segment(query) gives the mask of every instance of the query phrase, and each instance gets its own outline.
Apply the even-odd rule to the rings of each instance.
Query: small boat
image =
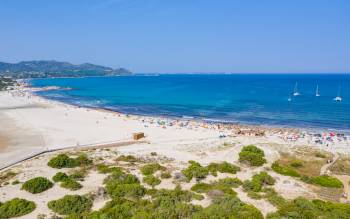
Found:
[[[293,99],[289,96],[287,100],[289,101],[287,102],[291,102],[292,100]]]
[[[293,96],[299,96],[300,94],[298,91],[298,85],[296,81],[294,89]]]
[[[338,102],[342,101],[342,97],[340,96],[341,88],[339,85],[337,96],[333,99]]]
[[[315,96],[318,97],[320,96],[318,85],[317,85],[316,89],[316,93]]]

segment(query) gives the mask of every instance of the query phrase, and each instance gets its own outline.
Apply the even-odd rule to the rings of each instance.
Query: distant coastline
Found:
[[[5,76],[19,79],[32,78],[47,78],[70,77],[76,77],[99,76],[109,76],[130,75],[133,73],[127,69],[123,68],[118,68],[114,69],[109,67],[87,63],[82,64],[78,65],[72,64],[68,62],[61,62],[53,60],[48,61],[44,60],[38,61],[24,61],[16,63],[10,63],[0,62],[0,76]]]

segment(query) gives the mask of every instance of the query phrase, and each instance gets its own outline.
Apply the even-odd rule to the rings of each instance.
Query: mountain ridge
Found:
[[[110,67],[88,63],[78,64],[73,64],[69,62],[64,62],[53,60],[33,60],[31,61],[23,61],[15,63],[0,62],[0,76],[9,76],[15,78],[30,78],[63,77],[73,77],[96,76],[110,76],[129,75],[133,73],[127,69],[123,68],[118,68],[114,69]]]

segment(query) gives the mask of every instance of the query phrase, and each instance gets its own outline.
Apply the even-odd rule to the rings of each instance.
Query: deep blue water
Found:
[[[311,128],[326,128],[350,131],[350,74],[335,75],[337,74],[319,75],[311,74],[305,75],[259,74],[203,75],[179,75],[140,76],[75,78],[38,79],[31,80],[32,85],[38,87],[51,86],[69,87],[73,90],[55,90],[37,92],[40,96],[77,105],[104,108],[131,114],[171,116],[179,117],[188,116],[196,118],[255,124],[275,125]],[[297,81],[298,89],[301,95],[296,97],[292,97],[292,101],[287,101]],[[341,95],[343,99],[341,102],[336,102],[332,99],[337,95],[339,85],[341,88]],[[319,87],[320,97],[314,96],[317,84]]]

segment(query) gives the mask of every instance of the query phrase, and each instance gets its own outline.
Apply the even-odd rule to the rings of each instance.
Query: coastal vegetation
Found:
[[[209,175],[209,171],[208,168],[201,166],[198,162],[194,161],[190,160],[192,161],[189,161],[190,166],[183,170],[182,172],[189,182],[193,178],[194,178],[198,181],[199,181],[205,178]]]
[[[160,184],[161,182],[162,181],[158,178],[152,175],[148,175],[143,178],[143,182],[144,182],[149,185],[153,187]]]
[[[91,209],[92,205],[92,200],[89,198],[84,196],[74,195],[66,195],[62,198],[57,200],[50,201],[48,204],[48,207],[55,212],[61,215],[79,214],[80,213],[87,212]]]
[[[247,145],[249,146],[244,146],[239,154],[239,161],[245,163],[247,163],[251,166],[262,166],[265,162],[266,164],[266,160],[264,157],[264,151],[257,147],[253,145]]]
[[[278,207],[277,212],[268,214],[266,219],[272,219],[295,218],[306,218],[304,219],[313,218],[336,218],[343,219],[350,218],[350,205],[346,204],[329,202],[320,200],[309,200],[300,197],[291,201],[286,202]]]
[[[151,164],[147,164],[142,167],[141,168],[140,170],[143,175],[149,175],[153,174],[157,171],[165,171],[166,169],[165,167],[160,165],[161,164],[155,163],[149,163]]]
[[[3,219],[11,218],[15,217],[19,217],[30,213],[35,210],[36,206],[34,202],[23,199],[15,198],[14,199],[7,201],[3,203],[0,203],[0,218]]]
[[[47,178],[41,177],[37,177],[32,179],[31,179],[23,183],[22,188],[23,189],[31,193],[35,194],[40,193],[49,189],[52,187],[53,187],[53,183],[49,180]]]
[[[277,162],[276,162],[272,164],[272,169],[279,174],[293,177],[300,178],[301,181],[311,184],[318,185],[323,187],[334,188],[342,188],[343,186],[342,182],[338,179],[334,177],[326,175],[312,176],[302,175],[297,171],[298,167],[286,166],[281,165]]]
[[[15,81],[10,78],[2,77],[0,75],[0,91],[5,90],[9,87],[12,86],[13,86],[17,83]]]
[[[210,163],[207,167],[211,175],[216,176],[217,176],[217,172],[224,173],[229,173],[234,174],[239,171],[240,171],[240,169],[239,167],[229,163],[225,161],[221,163]]]
[[[51,159],[48,163],[48,166],[55,168],[61,169],[62,168],[72,168],[80,166],[84,166],[92,164],[92,160],[91,160],[84,154],[77,156],[79,157],[73,158],[72,158],[65,154],[59,154]]]

